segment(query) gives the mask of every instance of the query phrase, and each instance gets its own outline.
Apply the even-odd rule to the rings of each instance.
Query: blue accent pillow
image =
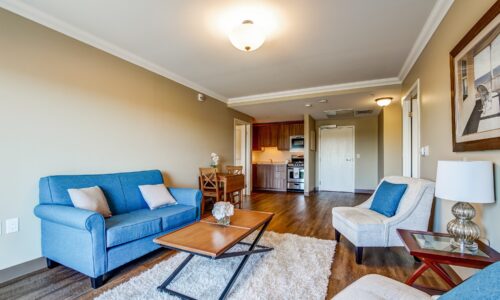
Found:
[[[489,300],[500,299],[500,262],[496,262],[472,276],[456,287],[439,297],[439,300],[467,300],[476,299]]]
[[[383,181],[378,188],[373,199],[370,209],[388,217],[394,216],[396,212],[401,199],[407,188],[407,184],[395,184]]]

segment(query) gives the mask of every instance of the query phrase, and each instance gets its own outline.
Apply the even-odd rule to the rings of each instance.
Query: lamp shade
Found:
[[[461,202],[480,203],[493,203],[495,200],[494,189],[493,166],[492,162],[486,161],[438,161],[435,196],[442,199]]]

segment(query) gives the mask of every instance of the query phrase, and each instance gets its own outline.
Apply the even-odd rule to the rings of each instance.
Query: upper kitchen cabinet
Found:
[[[303,122],[283,122],[281,123],[259,123],[253,125],[252,149],[258,151],[262,150],[262,147],[276,147],[282,151],[288,151],[290,148],[290,136],[299,135],[304,135],[304,126]]]
[[[292,123],[294,124],[290,124],[290,136],[304,135],[304,123]]]
[[[279,125],[279,130],[278,141],[277,146],[278,150],[285,151],[289,150],[290,146],[290,124],[284,123],[283,123]]]

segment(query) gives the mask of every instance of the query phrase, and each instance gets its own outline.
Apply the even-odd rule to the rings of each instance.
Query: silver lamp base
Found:
[[[480,227],[471,220],[476,214],[474,207],[468,203],[464,202],[457,202],[452,208],[452,213],[456,218],[447,224],[447,231],[453,238],[451,242],[451,245],[456,248],[459,248],[460,252],[465,252],[466,249],[474,252],[478,250],[478,246],[475,241],[480,237]]]

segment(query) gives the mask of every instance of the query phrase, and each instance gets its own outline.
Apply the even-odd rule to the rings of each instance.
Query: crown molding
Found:
[[[49,15],[18,0],[0,0],[0,7],[61,33],[89,45],[120,58],[131,63],[183,85],[201,93],[205,94],[222,102],[227,103],[227,98],[211,90],[197,84],[152,62],[121,48],[98,37],[69,24],[59,19]]]
[[[229,106],[235,106],[249,104],[253,104],[261,102],[268,102],[285,98],[304,96],[311,96],[316,94],[337,92],[358,89],[401,84],[401,81],[396,77],[371,80],[345,83],[323,86],[299,89],[281,91],[277,92],[266,93],[239,97],[229,98],[227,102]]]
[[[429,41],[439,25],[442,21],[450,8],[454,1],[455,0],[437,0],[423,27],[414,43],[412,48],[402,67],[398,76],[398,77],[402,83],[417,60]]]

